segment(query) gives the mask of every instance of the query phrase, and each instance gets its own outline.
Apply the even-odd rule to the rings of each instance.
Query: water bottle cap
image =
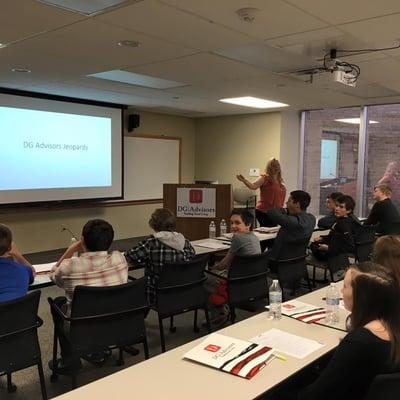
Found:
[[[278,283],[278,279],[273,279],[272,283],[273,282],[274,283]]]

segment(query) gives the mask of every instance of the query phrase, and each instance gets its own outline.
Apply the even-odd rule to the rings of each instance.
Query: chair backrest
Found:
[[[25,368],[35,364],[40,360],[41,355],[37,335],[37,329],[42,323],[38,316],[38,309],[41,291],[34,291],[23,297],[8,302],[0,303],[0,371],[10,372]]]
[[[394,373],[388,374],[377,375],[374,379],[370,387],[364,400],[396,400],[399,398],[400,390],[400,373]]]
[[[365,225],[360,227],[356,235],[355,239],[356,257],[356,261],[361,262],[370,260],[370,255],[372,254],[373,246],[376,238],[375,235],[375,226],[371,225]]]
[[[228,284],[227,288],[228,294],[228,302],[232,305],[238,305],[246,302],[264,298],[268,296],[267,272],[268,256],[267,252],[262,254],[249,256],[235,256],[229,269],[228,276]]]
[[[277,260],[271,260],[270,262],[271,268],[273,266],[277,273],[279,282],[280,282],[281,286],[293,288],[291,287],[307,275],[306,262],[307,249],[309,242],[308,237],[306,240],[294,242],[288,242],[283,244],[279,256]]]
[[[196,257],[189,261],[183,262],[165,264],[157,280],[156,287],[156,305],[157,311],[161,314],[179,313],[181,311],[205,304],[207,299],[207,295],[204,287],[205,275],[205,269],[208,259],[208,255]]]
[[[105,287],[76,286],[71,307],[70,338],[71,344],[74,350],[81,354],[93,353],[109,346],[127,346],[141,341],[146,336],[144,320],[147,309],[147,304],[145,292],[146,284],[146,279],[142,278],[125,284]]]

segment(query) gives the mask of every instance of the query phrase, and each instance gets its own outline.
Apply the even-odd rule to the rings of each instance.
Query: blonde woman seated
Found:
[[[394,235],[386,235],[378,238],[374,245],[372,257],[373,261],[383,266],[393,273],[397,278],[397,280],[400,284],[400,236]]]
[[[298,399],[316,400],[345,399],[359,400],[364,399],[369,387],[376,375],[398,371],[400,364],[400,294],[399,285],[394,275],[382,266],[374,263],[364,263],[351,266],[346,273],[342,293],[345,306],[351,313],[351,331],[339,344],[333,357],[314,383],[299,393]]]

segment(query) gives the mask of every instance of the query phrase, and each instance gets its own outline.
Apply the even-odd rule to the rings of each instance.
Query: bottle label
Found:
[[[328,305],[335,306],[335,305],[339,306],[340,300],[339,298],[331,298],[327,297],[326,300],[326,304]]]
[[[269,297],[270,304],[275,303],[281,303],[282,301],[282,293],[278,292],[270,292]]]

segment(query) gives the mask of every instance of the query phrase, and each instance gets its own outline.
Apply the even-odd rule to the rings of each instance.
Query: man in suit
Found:
[[[281,255],[280,253],[285,243],[303,243],[309,241],[314,230],[316,222],[316,218],[311,214],[306,212],[311,200],[310,195],[306,192],[301,190],[297,190],[291,192],[286,204],[288,208],[284,209],[276,208],[267,212],[268,217],[277,225],[281,226],[276,238],[272,247],[267,251],[271,259],[278,259]]]

